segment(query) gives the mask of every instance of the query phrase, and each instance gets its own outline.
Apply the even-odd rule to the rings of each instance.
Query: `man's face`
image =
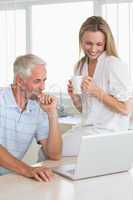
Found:
[[[29,76],[25,81],[24,79],[25,90],[28,97],[28,98],[33,99],[37,99],[38,95],[45,89],[45,82],[47,78],[46,74],[47,76],[47,74],[46,70],[43,65],[37,65],[32,71],[31,76]]]

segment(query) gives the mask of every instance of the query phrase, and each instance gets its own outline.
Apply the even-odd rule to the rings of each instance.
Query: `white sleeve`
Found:
[[[109,93],[120,101],[126,101],[132,97],[133,95],[133,82],[132,84],[131,79],[128,66],[121,61],[120,59],[116,58],[111,62],[110,61],[109,68]]]

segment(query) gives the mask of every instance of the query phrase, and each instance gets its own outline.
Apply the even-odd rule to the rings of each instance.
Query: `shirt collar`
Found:
[[[104,51],[98,58],[98,62],[104,60],[104,59],[107,55],[106,51]]]
[[[98,68],[98,63],[104,60],[107,55],[106,51],[105,51],[98,57],[97,62],[97,66]],[[82,73],[84,73],[82,74],[86,76],[87,73],[88,75],[88,64],[85,62]],[[95,75],[95,72],[94,73]]]
[[[8,107],[18,107],[15,100],[12,90],[11,85],[9,87],[4,90],[4,95],[5,93],[4,97],[5,105]]]
[[[12,89],[11,84],[7,89],[6,87],[5,103],[7,107],[10,107],[19,109],[21,112],[21,110],[18,106],[15,99]],[[32,111],[34,106],[36,102],[35,102],[32,100],[28,100],[28,104],[27,104],[25,112],[31,112]]]

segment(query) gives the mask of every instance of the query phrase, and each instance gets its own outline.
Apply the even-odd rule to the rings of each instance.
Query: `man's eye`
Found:
[[[39,83],[41,81],[39,80],[34,80],[34,83]]]

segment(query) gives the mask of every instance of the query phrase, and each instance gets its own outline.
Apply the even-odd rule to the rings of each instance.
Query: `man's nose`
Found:
[[[43,90],[45,89],[45,85],[43,81],[40,85],[40,89]]]

